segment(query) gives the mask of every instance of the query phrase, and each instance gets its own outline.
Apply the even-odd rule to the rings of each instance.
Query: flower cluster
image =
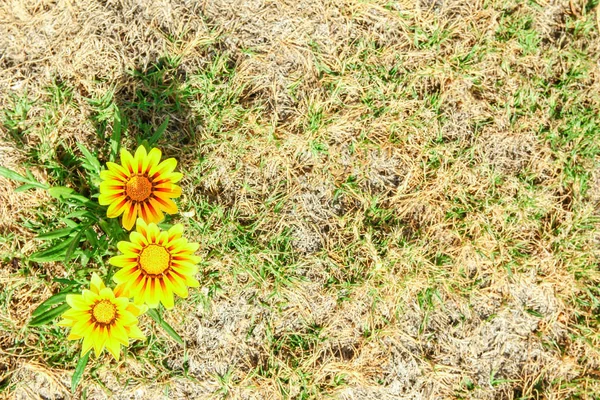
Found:
[[[175,214],[178,208],[172,199],[181,195],[181,187],[175,184],[182,179],[182,173],[174,172],[177,162],[173,157],[161,162],[161,151],[155,148],[148,151],[141,145],[133,155],[123,148],[120,154],[121,164],[107,163],[107,169],[101,172],[99,204],[108,206],[107,213],[108,218],[116,218],[122,215],[122,225],[128,231],[135,227],[129,236],[129,240],[119,242],[117,246],[121,254],[111,258],[108,262],[119,268],[112,278],[116,285],[114,289],[108,288],[96,273],[92,277],[89,290],[84,290],[82,294],[67,295],[67,303],[71,308],[64,315],[59,325],[71,327],[70,340],[83,339],[82,355],[93,349],[97,357],[105,347],[118,361],[120,353],[120,345],[127,346],[129,339],[145,339],[138,325],[138,317],[149,308],[158,308],[160,303],[169,310],[174,306],[174,294],[185,299],[188,295],[188,287],[198,287],[199,283],[195,278],[200,258],[194,255],[200,245],[188,242],[183,236],[183,226],[177,223],[165,232],[156,225],[164,219],[164,213]]]

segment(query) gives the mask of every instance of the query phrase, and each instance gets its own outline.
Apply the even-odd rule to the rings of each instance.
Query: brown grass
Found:
[[[113,103],[122,108],[131,122],[124,145],[132,145],[146,124],[157,128],[168,115],[170,122],[162,147],[167,155],[178,157],[185,175],[180,220],[189,227],[188,235],[202,244],[202,288],[165,317],[187,341],[179,347],[150,322],[143,325],[147,333],[156,332],[149,345],[116,364],[107,357],[92,362],[75,399],[85,390],[88,398],[241,398],[439,399],[591,398],[600,391],[597,285],[600,233],[600,158],[590,144],[599,139],[597,131],[559,142],[560,132],[582,132],[577,113],[600,109],[598,10],[594,2],[572,1],[306,1],[221,0],[200,2],[131,0],[113,1],[70,0],[65,2],[0,0],[0,109],[13,111],[17,97],[32,100],[15,137],[6,124],[0,126],[0,165],[23,172],[28,166],[41,181],[58,180],[53,168],[63,151],[82,141],[94,149],[105,144],[96,136],[98,110],[89,102],[113,91]],[[68,398],[72,365],[52,365],[43,343],[55,341],[52,331],[26,328],[31,311],[57,289],[50,276],[68,276],[71,266],[29,264],[25,258],[38,247],[31,222],[50,220],[55,210],[50,198],[40,190],[14,194],[15,184],[0,177],[0,288],[4,309],[0,310],[0,378],[6,398]],[[164,55],[181,59],[156,88],[130,72],[148,74]],[[48,88],[58,82],[72,88],[71,100],[54,104]],[[140,107],[139,94],[161,94],[162,106]],[[65,349],[74,355],[79,347],[70,342]],[[283,277],[267,272],[276,265]]]

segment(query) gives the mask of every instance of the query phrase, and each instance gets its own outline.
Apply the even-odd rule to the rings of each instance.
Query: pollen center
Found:
[[[157,275],[161,274],[170,267],[170,254],[163,246],[151,244],[143,249],[139,257],[139,264],[141,268],[146,274],[153,275]]]
[[[100,323],[104,324],[108,324],[112,323],[116,316],[116,309],[114,305],[108,301],[104,300],[97,303],[93,308],[92,313],[95,320]]]
[[[126,193],[132,200],[137,201],[144,201],[149,197],[152,192],[152,184],[150,180],[145,176],[141,175],[133,175],[129,180],[126,185]]]

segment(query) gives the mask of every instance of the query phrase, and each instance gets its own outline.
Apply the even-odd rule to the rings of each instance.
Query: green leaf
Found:
[[[66,302],[41,314],[31,319],[28,325],[31,326],[39,326],[44,325],[49,323],[57,317],[61,315],[69,309],[70,307]]]
[[[110,161],[114,161],[119,151],[121,138],[122,134],[122,116],[120,110],[117,109],[114,115],[114,119],[113,132],[110,139],[110,146],[111,150],[110,157]]]
[[[65,229],[60,229],[45,233],[43,233],[37,236],[36,239],[41,240],[49,240],[62,237],[67,236],[73,232],[75,230],[72,228],[63,228]]]
[[[16,181],[25,183],[31,185],[31,186],[26,189],[20,189],[22,190],[26,190],[29,188],[34,187],[46,189],[48,188],[48,186],[37,181],[33,176],[30,171],[27,171],[27,176],[24,176],[16,172],[4,167],[0,167],[0,175],[8,179]]]
[[[21,182],[28,183],[29,183],[29,179],[22,175],[18,173],[7,168],[3,167],[0,166],[0,176],[2,176],[8,179]]]
[[[75,293],[70,291],[62,291],[52,296],[43,302],[34,310],[32,314],[32,318],[38,317],[43,314],[49,309],[53,306],[60,303],[65,303],[67,295]]]
[[[40,188],[40,185],[28,183],[20,186],[14,189],[16,190],[13,191],[17,192],[21,192],[32,189],[36,188]]]
[[[44,262],[57,261],[62,260],[67,249],[71,242],[72,241],[66,240],[60,243],[45,250],[33,253],[29,258],[31,261],[38,262]]]
[[[150,147],[152,146],[161,138],[165,131],[168,125],[169,119],[168,115],[165,120],[158,128],[151,138],[148,139],[148,143]]]
[[[94,249],[99,249],[100,245],[98,241],[98,236],[96,232],[95,232],[93,228],[89,228],[84,231],[84,232],[86,239],[89,243]]]
[[[53,282],[60,283],[71,286],[81,285],[79,284],[81,283],[75,280],[65,278],[61,278],[55,277],[54,279],[53,277]]]
[[[73,189],[66,187],[61,186],[57,186],[55,187],[51,187],[48,191],[48,192],[51,196],[60,200],[63,200],[68,198],[72,196],[75,192]]]
[[[78,142],[76,144],[84,156],[86,162],[81,165],[89,171],[99,174],[101,169],[100,163],[96,156],[93,155],[85,146]]]
[[[69,261],[69,260],[77,247],[78,247],[83,233],[82,231],[79,231],[75,237],[72,240],[65,254],[65,262]]]
[[[184,344],[183,340],[176,332],[167,322],[162,319],[160,315],[156,309],[149,309],[147,312],[150,317],[162,327],[176,342],[182,345]]]
[[[88,362],[90,353],[91,353],[91,348],[86,354],[80,357],[77,364],[74,372],[72,378],[71,385],[71,389],[72,393],[74,393],[82,377]]]
[[[97,220],[97,219],[93,214],[88,211],[84,210],[80,210],[82,211],[76,211],[69,214],[64,217],[65,218],[80,218],[84,217],[94,219],[92,220]]]

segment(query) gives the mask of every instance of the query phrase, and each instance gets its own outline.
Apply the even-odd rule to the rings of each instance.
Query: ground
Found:
[[[180,346],[148,317],[140,323],[149,340],[134,343],[118,363],[108,355],[92,358],[74,395],[69,387],[81,344],[66,340],[67,330],[52,324],[35,328],[27,325],[36,306],[63,288],[56,278],[88,279],[94,271],[105,273],[112,248],[92,260],[38,262],[30,256],[49,245],[35,236],[67,225],[68,208],[42,189],[14,192],[19,183],[0,177],[0,396],[19,399],[155,399],[159,398],[318,399],[597,399],[600,392],[600,77],[600,9],[596,0],[401,0],[213,0],[107,0],[0,0],[0,165],[49,184],[67,186],[95,200],[96,194],[79,162],[82,143],[106,163],[116,117],[122,120],[122,146],[133,149],[168,120],[164,135],[157,144],[166,156],[176,157],[185,176],[179,213],[166,222],[185,224],[188,239],[201,243],[200,286],[163,316],[185,340]]]

